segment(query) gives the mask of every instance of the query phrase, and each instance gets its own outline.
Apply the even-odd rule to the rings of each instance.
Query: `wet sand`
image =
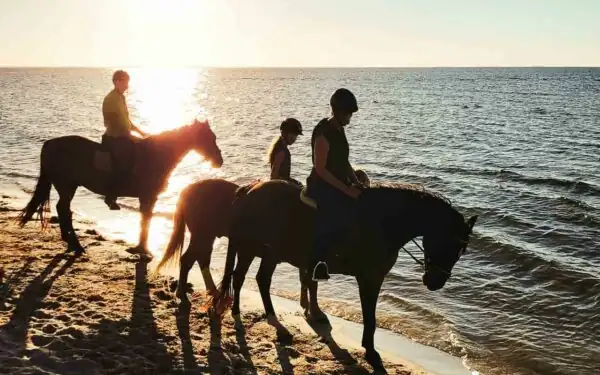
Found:
[[[0,202],[0,265],[3,270],[0,293],[0,373],[15,374],[143,374],[176,373],[251,374],[367,374],[373,371],[363,359],[362,349],[355,347],[347,347],[301,328],[300,316],[292,316],[281,320],[293,335],[293,342],[278,342],[275,328],[266,323],[259,303],[252,302],[253,308],[242,311],[243,329],[229,315],[220,323],[212,323],[207,313],[200,310],[205,298],[204,291],[194,292],[191,309],[181,308],[173,293],[177,282],[169,277],[151,274],[151,266],[126,252],[126,244],[108,241],[91,229],[78,225],[82,242],[88,249],[85,255],[78,257],[66,252],[55,224],[47,232],[40,232],[38,223],[34,222],[21,229],[14,223],[17,213],[10,205],[9,197],[4,196]],[[407,375],[425,373],[400,358],[384,355],[388,373]],[[256,299],[256,293],[241,297]]]

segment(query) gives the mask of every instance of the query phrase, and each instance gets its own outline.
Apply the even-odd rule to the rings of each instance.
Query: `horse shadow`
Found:
[[[12,284],[19,284],[21,280],[30,270],[31,263],[37,258],[33,257],[28,257],[19,269],[6,276],[5,280],[0,280],[0,311],[6,310],[5,302],[13,296]]]
[[[72,317],[89,313],[88,318],[95,321],[90,324],[75,324],[59,330],[45,331],[52,326],[51,321],[54,316],[39,316],[49,322],[39,331],[31,333],[31,339],[37,347],[22,350],[23,358],[17,366],[34,366],[41,371],[60,373],[168,373],[174,370],[173,360],[163,343],[166,339],[158,330],[154,320],[150,295],[150,287],[147,282],[147,262],[138,262],[135,268],[135,285],[130,318],[125,317],[115,320],[106,318],[102,310],[87,309],[70,313]],[[28,290],[43,290],[42,296],[48,291],[49,285],[42,286],[44,279],[58,264],[64,255],[55,257],[41,274],[29,285]],[[71,265],[75,258],[70,258],[46,283],[51,283]],[[24,343],[27,336],[27,326],[20,323],[18,333]],[[28,311],[24,305],[15,309],[15,316],[21,316]],[[22,295],[33,293],[25,291]],[[56,304],[62,305],[60,301]]]
[[[306,321],[313,330],[328,347],[337,362],[343,366],[346,373],[351,374],[371,374],[372,372],[363,366],[352,356],[348,350],[340,347],[332,336],[332,327],[329,322],[325,323],[312,319],[307,318]]]
[[[21,353],[25,350],[29,328],[33,316],[42,317],[46,314],[37,310],[41,307],[44,299],[49,293],[54,282],[65,273],[73,264],[79,255],[70,255],[67,253],[55,255],[48,264],[27,286],[20,295],[15,304],[15,307],[8,322],[4,326],[0,327],[0,331],[10,339],[11,345],[16,352]],[[28,271],[32,258],[27,258],[25,263],[15,276],[7,281],[7,289],[3,289],[4,292],[2,302],[11,292],[9,284],[22,276]],[[59,264],[66,259],[66,262],[50,277],[49,277]]]

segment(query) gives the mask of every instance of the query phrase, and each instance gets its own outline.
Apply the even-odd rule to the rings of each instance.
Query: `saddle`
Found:
[[[94,152],[93,161],[93,167],[98,170],[103,172],[110,173],[114,171],[113,163],[115,162],[119,163],[120,162],[119,158],[114,155],[104,144],[102,147]],[[136,172],[138,165],[138,160],[140,160],[140,147],[139,141],[135,141],[132,152],[135,155],[134,160],[134,165],[132,166],[131,173]]]
[[[307,187],[305,187],[301,190],[300,195],[300,200],[305,204],[311,208],[316,209],[317,209],[317,204],[315,200],[308,195],[307,191]]]

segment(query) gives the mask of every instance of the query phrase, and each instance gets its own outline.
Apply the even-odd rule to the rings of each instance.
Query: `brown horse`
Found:
[[[227,236],[230,224],[232,203],[239,185],[222,179],[208,179],[191,184],[183,190],[179,198],[174,216],[173,231],[166,249],[154,272],[158,272],[176,259],[180,259],[180,271],[176,295],[185,303],[189,303],[186,290],[188,274],[195,262],[198,262],[209,295],[215,295],[217,290],[210,272],[210,263],[214,240],[218,237]],[[186,225],[191,235],[188,247],[182,256]]]
[[[109,181],[112,161],[109,154],[102,145],[79,136],[65,136],[48,140],[43,144],[41,152],[40,175],[31,200],[23,210],[20,219],[20,226],[26,225],[37,211],[43,228],[47,222],[45,214],[49,209],[50,190],[53,184],[59,195],[59,200],[56,206],[62,239],[67,242],[69,250],[79,253],[84,251],[73,228],[70,204],[78,187],[82,186],[97,194],[105,195]],[[128,180],[123,182],[118,195],[122,197],[134,197],[139,199],[142,218],[139,244],[129,252],[151,257],[147,249],[148,230],[154,206],[158,195],[164,188],[173,169],[189,151],[195,150],[206,158],[216,167],[220,167],[223,162],[221,152],[216,143],[216,137],[207,122],[196,121],[192,124],[151,136],[136,143],[135,166]]]
[[[168,244],[162,257],[154,272],[158,273],[165,267],[178,259],[180,260],[179,280],[176,295],[184,304],[189,303],[186,291],[188,274],[195,262],[198,262],[208,295],[216,295],[217,289],[210,271],[211,256],[215,239],[228,236],[231,219],[231,206],[239,185],[223,179],[208,179],[191,184],[183,190],[179,198],[174,216],[174,228]],[[356,170],[355,172],[359,181],[365,186],[369,186],[370,182],[368,175],[363,170]],[[307,288],[302,283],[301,292],[301,306],[307,309],[308,303]],[[182,255],[186,226],[190,232],[190,242],[186,250]],[[323,313],[319,310],[312,313],[325,317]]]
[[[356,202],[359,218],[354,230],[340,246],[330,249],[328,263],[330,272],[354,276],[358,283],[361,301],[364,327],[362,345],[366,350],[366,361],[377,371],[385,372],[380,356],[374,347],[375,317],[376,305],[383,280],[395,263],[400,249],[409,241],[417,237],[423,237],[424,266],[423,283],[431,291],[441,289],[447,281],[455,264],[464,252],[477,217],[473,216],[467,220],[443,197],[420,188],[407,185],[373,186],[364,190]],[[267,316],[270,322],[281,327],[276,318],[270,295],[271,278],[278,263],[286,262],[302,270],[302,281],[310,291],[310,312],[317,301],[316,286],[306,269],[314,236],[314,209],[301,201],[299,187],[280,181],[270,181],[247,188],[241,188],[234,203],[225,270],[219,293],[215,298],[212,307],[221,314],[226,308],[225,303],[233,292],[233,315],[239,315],[240,292],[248,269],[253,259],[258,256],[262,258],[258,273],[256,277]]]

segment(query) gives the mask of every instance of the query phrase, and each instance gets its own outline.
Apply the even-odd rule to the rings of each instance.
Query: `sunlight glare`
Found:
[[[204,88],[202,80],[203,76],[200,71],[196,69],[139,68],[130,70],[131,79],[128,99],[128,103],[133,120],[138,121],[143,130],[153,134],[172,129],[191,123],[196,116],[203,111],[198,102],[198,95]]]

